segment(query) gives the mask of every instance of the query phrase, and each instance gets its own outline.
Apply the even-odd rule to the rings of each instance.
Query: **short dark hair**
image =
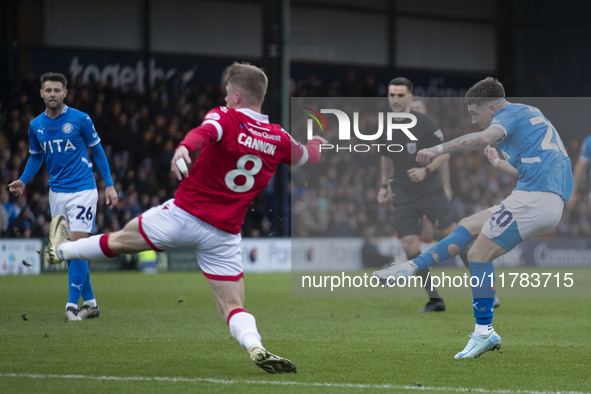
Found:
[[[408,79],[404,77],[397,77],[393,79],[388,83],[388,86],[392,85],[399,86],[406,86],[410,94],[411,93],[412,93],[414,87],[412,82]]]
[[[42,75],[40,79],[41,85],[43,88],[43,84],[47,81],[51,81],[58,82],[62,83],[62,84],[65,90],[67,87],[67,79],[64,74],[51,72],[47,72]]]
[[[501,98],[505,98],[505,91],[503,86],[496,78],[490,77],[486,77],[486,78],[476,83],[469,89],[465,95],[465,104],[469,105],[473,104],[478,105],[496,100]]]

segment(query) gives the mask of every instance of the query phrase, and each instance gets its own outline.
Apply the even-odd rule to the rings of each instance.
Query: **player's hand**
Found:
[[[19,180],[14,181],[9,184],[8,185],[9,191],[14,195],[18,197],[18,196],[22,195],[24,191],[26,186],[23,181]]]
[[[424,180],[427,174],[426,168],[424,167],[416,167],[408,170],[407,169],[407,174],[412,182],[420,182]]]
[[[188,149],[184,145],[180,145],[176,150],[171,161],[171,170],[176,176],[179,181],[183,180],[183,176],[188,176],[188,170],[180,169],[177,164],[177,160],[182,159],[187,165],[191,164],[191,160]]]
[[[118,196],[114,186],[107,186],[105,189],[105,202],[107,206],[111,209],[117,204],[118,200]]]
[[[484,148],[484,155],[492,165],[494,161],[496,159],[500,159],[500,157],[497,150],[489,145]]]
[[[392,200],[392,194],[390,186],[387,187],[389,188],[380,188],[380,190],[378,193],[377,197],[377,201],[381,204]]]
[[[432,159],[433,159],[439,155],[438,150],[434,147],[430,147],[432,148],[427,148],[419,150],[416,157],[416,161],[423,166],[426,166],[431,163]]]

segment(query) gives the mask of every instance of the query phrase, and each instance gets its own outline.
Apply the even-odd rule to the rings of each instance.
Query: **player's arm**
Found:
[[[26,186],[40,169],[43,162],[43,150],[35,134],[35,128],[33,124],[29,124],[29,139],[30,145],[29,150],[30,154],[24,171],[20,178],[8,184],[9,191],[16,196],[19,196],[23,194]]]
[[[381,156],[380,163],[381,172],[381,176],[380,180],[381,186],[377,196],[377,200],[380,204],[391,200],[392,194],[391,187],[389,183],[389,178],[393,177],[395,169],[394,168],[393,161],[389,158],[385,156]]]
[[[570,197],[566,205],[569,210],[575,207],[578,199],[578,195],[579,191],[586,181],[587,175],[589,173],[590,163],[588,159],[583,156],[579,156],[574,172],[574,184],[572,192]]]
[[[501,159],[499,155],[497,150],[489,145],[489,146],[485,147],[484,152],[485,156],[494,167],[506,173],[515,177],[518,177],[518,170],[510,164],[507,160]]]
[[[437,157],[430,163],[422,167],[415,167],[407,170],[407,175],[412,182],[422,182],[431,172],[438,171],[449,159],[450,155],[447,153]],[[428,136],[427,144],[432,145],[443,143],[444,137],[440,128],[429,118],[427,118],[433,131]]]
[[[447,197],[451,200],[453,196],[453,193],[451,185],[450,170],[449,160],[448,160],[439,167],[439,171],[440,177],[442,184],[442,186]]]
[[[188,176],[188,168],[185,167],[191,163],[190,154],[199,151],[209,143],[220,141],[224,132],[219,122],[210,120],[204,122],[202,125],[189,131],[185,137],[177,147],[171,161],[171,170],[180,182],[184,176]],[[183,161],[185,164],[183,167]]]
[[[306,164],[315,164],[319,162],[321,155],[321,145],[329,143],[322,136],[314,136],[305,146],[296,140],[290,135],[291,146],[290,151],[290,158],[289,160],[290,164],[297,167]]]
[[[445,153],[451,153],[473,151],[481,149],[498,141],[505,137],[504,131],[500,128],[496,126],[491,126],[482,131],[470,133],[433,147],[420,150],[417,154],[417,162],[423,165],[427,165],[436,157]]]
[[[417,167],[407,170],[407,174],[412,182],[420,182],[424,180],[430,173],[438,170],[448,161],[450,156],[449,153],[447,153],[436,157],[432,162],[427,165],[423,167]]]
[[[110,167],[105,153],[101,143],[99,142],[91,147],[91,151],[95,162],[103,180],[105,184],[105,195],[106,205],[112,208],[112,207],[116,205],[118,201],[118,196],[114,186],[114,183],[111,176]]]
[[[26,186],[34,176],[38,172],[42,165],[43,161],[43,153],[35,153],[31,152],[26,164],[25,169],[23,173],[19,179],[12,182],[8,185],[9,190],[13,195],[18,196],[22,195],[24,191]]]

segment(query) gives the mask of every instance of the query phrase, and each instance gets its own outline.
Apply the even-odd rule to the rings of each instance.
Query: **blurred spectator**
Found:
[[[0,237],[4,237],[7,233],[9,221],[8,223],[8,214],[3,204],[0,204]]]

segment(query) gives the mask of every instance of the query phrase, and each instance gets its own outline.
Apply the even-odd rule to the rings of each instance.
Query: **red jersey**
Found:
[[[313,139],[305,146],[296,141],[278,125],[269,123],[267,116],[249,109],[233,109],[226,107],[218,107],[208,112],[202,124],[189,132],[181,144],[187,147],[190,153],[204,146],[186,178],[182,180],[175,195],[175,204],[187,212],[224,231],[235,234],[239,233],[247,210],[255,196],[266,187],[279,164],[283,163],[300,165],[307,162],[316,163],[320,158],[319,140]]]

